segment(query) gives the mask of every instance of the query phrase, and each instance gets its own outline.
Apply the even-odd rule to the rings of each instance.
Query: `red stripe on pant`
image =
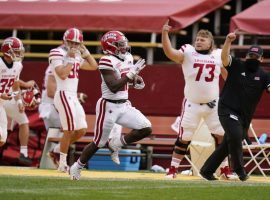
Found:
[[[71,114],[70,109],[65,97],[65,95],[63,91],[60,91],[60,95],[61,101],[63,105],[65,112],[67,120],[68,130],[68,131],[72,131],[74,127],[73,123],[73,119],[71,122],[70,115],[72,118],[72,112]]]
[[[94,141],[97,146],[98,146],[99,143],[102,136],[103,124],[105,116],[106,101],[103,98],[100,102],[100,109],[99,109],[100,111],[98,117],[98,121],[97,119],[95,134]]]
[[[180,116],[179,129],[178,137],[181,138],[182,138],[183,132],[183,128],[181,127],[181,123],[184,115],[185,109],[185,107],[187,100],[188,99],[184,98],[182,104],[182,111]]]

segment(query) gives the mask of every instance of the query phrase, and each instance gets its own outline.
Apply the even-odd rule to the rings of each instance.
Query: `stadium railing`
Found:
[[[162,44],[161,43],[153,42],[129,42],[129,45],[132,47],[139,47],[148,49],[150,51],[147,51],[147,58],[148,64],[152,64],[153,62],[153,54],[152,50],[155,48],[162,48]],[[22,40],[23,44],[26,45],[31,45],[50,46],[55,46],[60,45],[64,42],[61,40]],[[25,57],[28,58],[48,58],[48,53],[34,52],[25,52]],[[97,47],[101,45],[99,41],[84,41],[84,44],[87,46],[97,46]],[[102,54],[92,54],[95,59],[98,59],[102,57],[104,55]],[[134,55],[136,61],[139,57],[138,55]],[[0,40],[0,45],[3,41],[4,40]]]

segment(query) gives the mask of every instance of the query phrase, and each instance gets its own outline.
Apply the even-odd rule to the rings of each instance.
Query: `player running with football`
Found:
[[[104,147],[108,142],[108,148],[112,151],[111,158],[115,163],[120,164],[118,153],[122,146],[138,141],[150,135],[152,131],[150,122],[140,111],[133,107],[128,99],[129,84],[133,84],[135,89],[143,89],[145,85],[143,81],[142,77],[138,76],[139,72],[145,67],[145,62],[142,58],[134,64],[132,55],[128,52],[130,48],[128,45],[128,41],[124,34],[118,31],[110,31],[103,35],[101,42],[102,47],[105,54],[99,61],[99,70],[101,74],[102,80],[101,88],[102,96],[98,101],[96,107],[96,119],[94,140],[84,148],[83,152],[78,161],[73,164],[70,169],[70,175],[72,180],[79,180],[80,178],[81,169],[85,166],[89,159],[95,154],[98,149]],[[130,133],[124,136],[109,139],[110,133],[115,123],[123,126],[132,129]]]
[[[57,87],[56,92],[54,98],[54,104],[59,113],[61,123],[63,130],[63,136],[60,142],[60,159],[59,164],[58,171],[63,172],[68,172],[67,158],[67,154],[70,144],[77,140],[84,135],[85,135],[87,128],[86,118],[84,110],[79,101],[77,96],[77,92],[79,77],[79,69],[88,70],[97,70],[97,63],[93,57],[83,44],[83,35],[81,31],[76,28],[69,28],[64,34],[63,38],[64,44],[56,48],[51,50],[49,56],[49,65],[54,75],[56,82]]]
[[[162,43],[164,52],[168,58],[177,63],[181,64],[185,80],[184,97],[180,119],[180,125],[178,137],[176,141],[169,170],[166,175],[166,178],[176,178],[179,165],[181,161],[187,152],[188,147],[192,139],[192,137],[201,120],[204,119],[204,121],[207,125],[215,140],[216,145],[221,143],[224,133],[224,131],[219,121],[219,118],[217,112],[217,108],[219,93],[219,78],[221,71],[222,62],[221,61],[221,49],[214,49],[214,40],[211,32],[207,30],[200,30],[197,34],[194,46],[188,44],[182,45],[179,50],[174,49],[171,45],[168,33],[172,27],[168,25],[169,21],[164,24],[162,31]],[[222,164],[222,175],[229,179],[233,179],[237,178],[231,172],[226,159]]]

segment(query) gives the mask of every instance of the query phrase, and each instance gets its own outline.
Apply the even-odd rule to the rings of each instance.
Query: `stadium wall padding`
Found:
[[[130,100],[134,106],[143,112],[144,114],[149,115],[176,116],[180,114],[183,95],[184,81],[182,71],[179,65],[171,65],[166,64],[162,65],[156,65],[148,66],[142,71],[141,75],[142,75],[147,86],[142,90],[130,89]],[[88,96],[88,101],[83,105],[87,114],[95,114],[95,106],[97,101],[101,95],[101,91],[100,86],[101,82],[100,73],[97,71],[90,71],[80,70],[79,77],[80,78],[78,91],[86,93]],[[34,79],[42,89],[42,85],[45,71],[48,64],[47,62],[29,61],[24,61],[24,68],[21,74],[21,79],[25,81]],[[255,115],[256,118],[270,118],[270,108],[269,104],[270,100],[270,95],[265,92],[257,109]]]

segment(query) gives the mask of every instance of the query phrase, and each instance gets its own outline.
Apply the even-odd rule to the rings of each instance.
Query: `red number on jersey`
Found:
[[[127,91],[128,89],[128,84],[124,84],[126,85],[120,90],[123,91]],[[123,72],[125,73],[121,73],[121,78],[126,75],[127,72]]]
[[[80,65],[79,63],[75,63],[73,66],[72,70],[71,70],[69,75],[68,78],[79,78],[79,74],[78,73]]]
[[[9,93],[11,87],[13,86],[15,80],[14,78],[12,79],[1,79],[0,84],[0,93]]]
[[[202,73],[204,69],[204,68],[209,69],[210,67],[209,76],[207,77],[205,77],[205,81],[208,82],[212,82],[214,78],[214,76],[215,64],[206,64],[198,63],[194,63],[193,67],[195,68],[199,68],[198,71],[197,75],[195,80],[198,81],[200,81]]]

